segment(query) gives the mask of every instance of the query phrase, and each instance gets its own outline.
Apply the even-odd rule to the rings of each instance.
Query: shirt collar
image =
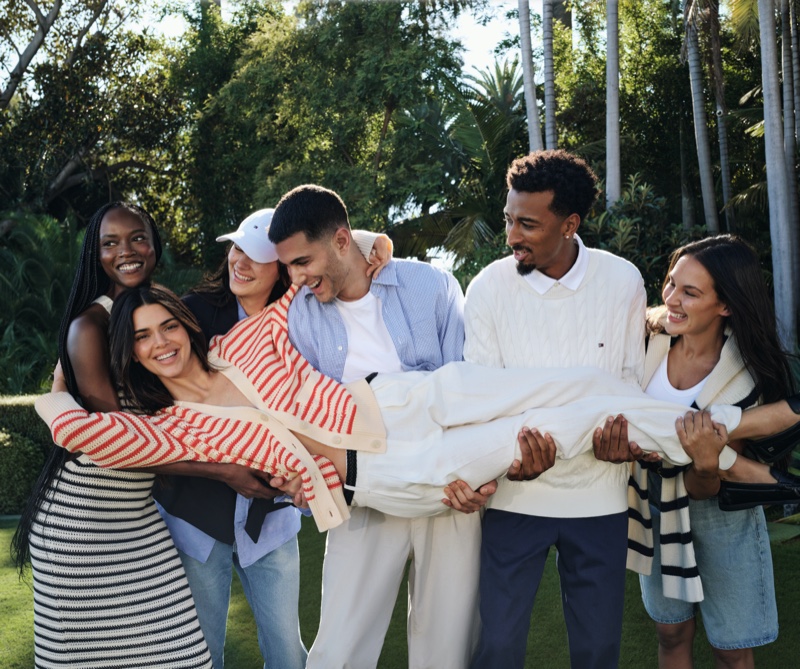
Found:
[[[540,296],[546,294],[554,285],[559,284],[572,291],[577,291],[585,276],[588,268],[589,262],[588,252],[579,236],[575,233],[574,238],[578,248],[578,254],[575,262],[566,274],[559,279],[554,279],[535,269],[529,274],[523,277]]]

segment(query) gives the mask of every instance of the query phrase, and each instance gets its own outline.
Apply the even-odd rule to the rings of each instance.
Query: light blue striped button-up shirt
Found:
[[[384,321],[404,370],[433,370],[448,362],[462,360],[464,337],[463,312],[463,295],[457,280],[450,274],[426,263],[410,260],[392,260],[372,282],[370,290],[381,302]],[[307,287],[303,287],[291,304],[288,317],[290,341],[317,370],[337,380],[342,379],[348,348],[346,328],[335,303],[320,303]]]

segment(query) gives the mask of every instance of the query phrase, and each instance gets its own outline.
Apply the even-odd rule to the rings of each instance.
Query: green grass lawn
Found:
[[[26,583],[19,583],[7,550],[16,520],[0,520],[0,545],[5,547],[0,564],[0,666],[4,669],[28,669],[33,666],[32,591]],[[756,665],[770,669],[797,667],[800,653],[800,608],[797,604],[800,593],[800,540],[773,544],[781,635],[777,642],[756,651]],[[526,667],[556,669],[569,667],[565,628],[562,615],[554,557],[551,555],[534,609]],[[313,639],[319,618],[321,565],[324,548],[324,536],[316,531],[312,521],[305,519],[300,536],[301,566],[301,589],[300,616],[303,639],[308,646]],[[629,572],[627,583],[625,618],[620,667],[640,669],[656,666],[656,642],[654,629],[641,604],[637,577]],[[235,579],[229,617],[225,664],[232,669],[260,669],[261,665],[253,621],[239,583]],[[401,669],[407,666],[405,639],[406,597],[398,599],[379,665],[383,669]],[[711,656],[701,631],[696,645],[696,669],[712,668]]]

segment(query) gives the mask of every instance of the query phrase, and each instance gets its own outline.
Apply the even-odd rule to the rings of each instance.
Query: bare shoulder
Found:
[[[85,337],[93,341],[97,341],[98,338],[107,341],[107,335],[109,320],[108,312],[100,304],[92,304],[74,319],[70,324],[68,332],[68,350],[74,345],[82,345]]]
[[[70,324],[67,336],[67,351],[74,368],[80,368],[99,366],[108,369],[108,313],[101,305],[93,304],[76,317]]]

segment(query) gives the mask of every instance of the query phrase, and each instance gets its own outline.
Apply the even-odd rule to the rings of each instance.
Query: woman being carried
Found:
[[[289,343],[285,315],[295,289],[257,315],[239,323],[227,335],[215,338],[207,359],[196,321],[170,292],[154,286],[128,292],[117,301],[110,325],[115,376],[139,411],[152,415],[88,414],[61,392],[37,399],[37,410],[50,426],[56,442],[68,449],[82,451],[102,466],[135,467],[179,460],[209,460],[245,464],[281,476],[298,473],[320,530],[337,525],[348,515],[342,492],[342,480],[355,490],[353,504],[367,505],[393,515],[410,516],[435,514],[445,509],[440,502],[442,485],[459,478],[474,486],[503,474],[514,457],[517,435],[524,424],[551,434],[555,444],[577,444],[559,457],[571,457],[592,446],[592,431],[610,413],[625,412],[634,438],[644,450],[660,450],[671,462],[688,463],[673,428],[684,408],[650,399],[638,389],[594,369],[562,370],[489,369],[466,363],[451,363],[436,371],[387,374],[343,386],[315,371]],[[748,438],[765,434],[763,409],[743,417],[735,436]],[[799,419],[783,403],[769,409],[787,427]],[[734,429],[739,423],[740,409],[720,406],[720,420]],[[731,475],[748,480],[752,472],[737,473],[732,468]],[[764,467],[740,458],[745,469]],[[504,443],[488,453],[485,444]],[[723,428],[718,438],[727,439]]]

